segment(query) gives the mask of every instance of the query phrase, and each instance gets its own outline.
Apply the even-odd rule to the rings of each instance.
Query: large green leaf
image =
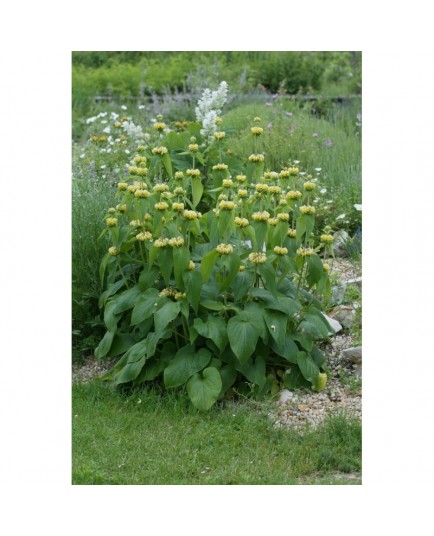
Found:
[[[195,373],[205,368],[211,360],[211,354],[207,349],[203,348],[198,351],[191,345],[187,345],[179,350],[174,358],[170,362],[164,371],[164,380],[165,386],[169,388],[173,387],[177,387],[186,383],[189,378]]]
[[[209,277],[210,277],[215,264],[219,256],[218,252],[216,250],[212,250],[206,254],[202,259],[201,264],[201,271],[202,277],[204,282],[208,281]]]
[[[238,301],[246,295],[248,290],[252,287],[254,278],[254,274],[246,270],[237,273],[233,286],[234,301]]]
[[[222,275],[224,269],[220,269],[219,275],[221,276],[220,290],[222,291],[226,290],[235,279],[239,271],[240,264],[240,260],[239,256],[233,253],[223,257],[222,268],[225,267],[224,274],[224,278]]]
[[[155,328],[156,332],[160,332],[166,328],[170,322],[174,320],[179,314],[181,309],[181,305],[179,301],[174,302],[169,300],[163,304],[161,308],[155,312],[154,317]]]
[[[285,386],[289,389],[296,389],[302,387],[308,387],[309,383],[303,376],[298,366],[290,366],[287,370],[286,374],[284,376],[283,381]]]
[[[188,268],[189,263],[190,259],[190,253],[188,248],[186,246],[178,248],[175,247],[173,251],[174,271],[175,279],[179,289],[182,290],[183,288],[183,274]]]
[[[263,357],[259,355],[255,358],[249,359],[241,368],[241,373],[251,382],[261,387],[265,384],[266,380],[266,374],[265,376],[266,366],[265,361]]]
[[[186,284],[186,288],[187,298],[196,313],[198,310],[202,286],[203,282],[201,274],[198,270],[194,270],[194,271],[186,273],[184,277],[184,281]]]
[[[295,343],[287,333],[286,335],[283,344],[279,346],[274,339],[271,342],[271,346],[274,352],[278,355],[284,358],[291,363],[297,364],[297,354],[299,350],[298,346]]]
[[[131,334],[127,333],[116,333],[107,355],[109,357],[119,356],[125,352],[131,347],[135,344],[135,339]]]
[[[130,348],[122,358],[122,362],[126,363],[114,379],[116,384],[126,383],[135,380],[137,376],[138,376],[147,360],[154,355],[157,344],[160,338],[159,334],[155,333],[149,333],[145,339],[137,343]]]
[[[233,365],[227,364],[220,368],[219,372],[220,372],[222,383],[222,387],[220,397],[224,395],[227,391],[234,383],[237,377],[237,371]]]
[[[222,389],[222,382],[220,373],[215,367],[208,367],[203,371],[202,375],[198,373],[194,374],[187,382],[187,392],[194,406],[199,409],[206,411],[216,402]]]
[[[265,322],[272,337],[276,342],[278,346],[283,346],[285,342],[286,331],[288,322],[288,318],[286,314],[276,311],[266,310],[265,308],[263,315]]]
[[[109,331],[115,331],[117,327],[117,322],[121,314],[116,315],[114,312],[117,304],[117,302],[110,299],[106,304],[104,311],[104,322]]]
[[[158,298],[159,294],[158,290],[154,288],[149,288],[143,293],[137,301],[132,313],[131,325],[136,325],[150,317],[156,310],[156,302]]]
[[[208,315],[207,319],[203,322],[200,318],[196,318],[193,325],[196,331],[203,337],[211,339],[216,345],[221,352],[224,350],[228,342],[227,329],[226,323],[222,317],[212,315]]]
[[[319,369],[312,359],[310,355],[305,352],[298,352],[297,357],[297,363],[302,374],[305,379],[314,384],[317,378],[319,373]]]
[[[307,264],[308,268],[307,277],[307,282],[310,287],[314,285],[315,283],[319,282],[324,275],[324,269],[322,261],[318,255],[313,255],[308,258]]]
[[[204,188],[202,183],[199,178],[192,178],[192,191],[193,205],[195,208],[198,204],[202,196]]]
[[[106,356],[109,351],[112,344],[113,338],[114,340],[115,331],[107,331],[104,336],[103,338],[95,350],[95,356],[97,359],[101,359],[102,357]]]
[[[255,349],[259,335],[258,329],[253,325],[248,318],[242,319],[239,314],[229,320],[227,329],[230,345],[233,351],[241,363],[246,363],[249,357],[251,356]]]
[[[173,174],[171,160],[168,153],[167,155],[167,153],[163,155],[162,156],[161,158],[165,168],[169,176],[172,178]]]

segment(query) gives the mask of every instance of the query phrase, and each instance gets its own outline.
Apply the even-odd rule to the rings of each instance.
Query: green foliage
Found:
[[[123,355],[104,378],[118,385],[140,384],[147,381],[163,381],[166,388],[185,387],[194,406],[206,411],[233,386],[247,382],[255,395],[262,396],[283,385],[318,387],[327,368],[315,341],[327,337],[330,329],[321,312],[319,301],[328,281],[328,275],[318,254],[322,246],[314,244],[314,192],[304,187],[307,176],[293,165],[274,173],[263,172],[262,156],[249,158],[249,153],[232,158],[223,157],[221,142],[203,140],[196,125],[189,125],[201,149],[198,157],[188,151],[189,136],[182,132],[158,133],[153,130],[146,134],[148,143],[131,154],[128,175],[120,176],[114,206],[103,216],[107,227],[100,234],[109,247],[101,263],[100,276],[105,288],[100,299],[107,331],[95,352],[98,357],[112,356],[121,347]],[[251,152],[261,155],[258,140],[251,135]],[[300,190],[297,200],[286,196],[288,190]]]

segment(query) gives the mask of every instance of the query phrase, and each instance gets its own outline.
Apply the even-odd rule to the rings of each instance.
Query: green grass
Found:
[[[177,392],[161,395],[157,390],[139,390],[129,394],[122,394],[97,383],[73,385],[73,457],[72,484],[144,485],[209,484],[224,485],[241,484],[361,484],[361,423],[342,416],[331,418],[319,429],[299,433],[292,431],[274,429],[271,422],[266,416],[267,406],[258,406],[250,402],[239,404],[229,402],[202,413],[194,409],[185,394]]]

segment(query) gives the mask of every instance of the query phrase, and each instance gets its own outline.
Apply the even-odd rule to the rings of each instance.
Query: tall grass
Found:
[[[107,209],[113,201],[114,191],[108,180],[101,180],[91,166],[84,170],[76,165],[73,168],[72,191],[72,321],[74,357],[87,352],[92,353],[100,335],[98,299],[102,290],[99,279],[98,272],[101,260],[107,249],[106,240],[97,240],[103,227],[103,217]]]

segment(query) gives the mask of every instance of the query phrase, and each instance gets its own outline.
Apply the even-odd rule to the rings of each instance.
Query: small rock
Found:
[[[353,347],[346,349],[342,351],[343,356],[350,361],[355,364],[361,364],[362,362],[362,346],[357,346],[359,347]]]
[[[353,373],[356,377],[360,378],[362,375],[362,365],[360,364],[355,367]]]
[[[333,335],[343,329],[341,324],[336,320],[322,313],[330,325],[333,331],[329,333],[329,335]]]
[[[348,248],[351,242],[349,234],[344,230],[340,230],[335,232],[333,236],[334,240],[333,241],[333,251],[336,256],[346,256],[348,253]]]
[[[279,401],[278,399],[278,404],[285,404],[286,402],[294,397],[294,394],[287,389],[284,389],[280,394]]]
[[[352,306],[338,305],[329,312],[329,316],[334,319],[338,321],[343,327],[347,328],[351,328],[354,322],[355,315],[355,311]]]
[[[351,279],[347,281],[347,284],[350,285],[355,285],[362,289],[362,277],[356,277],[358,278]]]
[[[331,300],[333,304],[341,304],[344,298],[345,293],[347,288],[347,283],[343,282],[333,287],[332,290]]]

